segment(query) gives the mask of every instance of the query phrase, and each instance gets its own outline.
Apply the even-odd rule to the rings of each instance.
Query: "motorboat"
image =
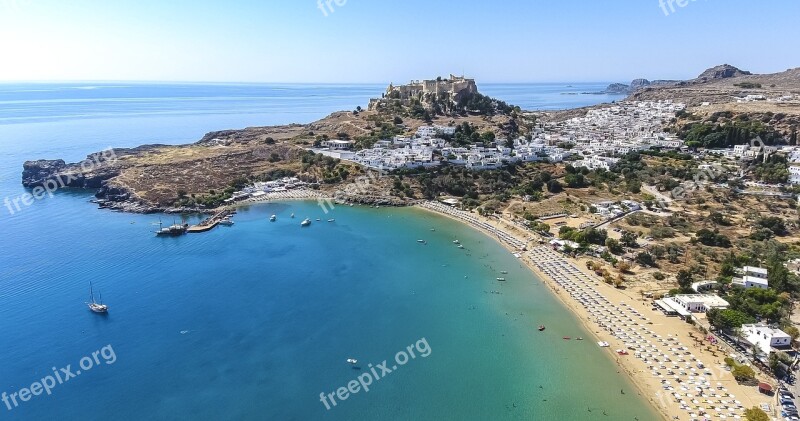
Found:
[[[311,225],[311,220],[307,218],[306,219],[302,221],[300,225],[303,227],[307,227]]]
[[[358,361],[356,359],[350,358],[346,360],[347,363],[352,364],[357,364]]]
[[[275,222],[277,218],[277,216],[275,215],[271,215],[270,220],[271,222]]]
[[[539,331],[543,331],[547,328],[543,325],[539,325],[538,328]]]

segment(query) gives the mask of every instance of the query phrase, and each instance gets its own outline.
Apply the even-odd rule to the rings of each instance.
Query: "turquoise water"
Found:
[[[658,419],[593,341],[562,341],[562,336],[591,338],[535,277],[493,240],[448,219],[413,209],[379,209],[339,207],[326,216],[313,201],[260,205],[241,210],[234,225],[203,234],[161,240],[150,234],[158,215],[130,215],[95,209],[87,192],[61,192],[11,215],[1,208],[0,235],[4,240],[0,257],[0,392],[12,393],[70,364],[74,371],[82,357],[111,344],[117,361],[97,366],[8,412],[0,401],[0,418],[18,420],[101,418],[124,420],[156,419],[393,420],[490,419],[585,420]],[[2,187],[4,197],[18,196],[21,160],[39,156],[77,159],[104,146],[194,140],[200,130],[258,124],[247,119],[270,120],[263,124],[285,123],[286,116],[263,116],[235,100],[242,114],[214,112],[227,107],[209,100],[196,115],[165,99],[160,106],[136,118],[114,107],[106,116],[63,117],[65,110],[53,105],[26,122],[0,124]],[[333,393],[386,359],[392,368],[395,354],[423,339],[428,346],[414,349],[418,357],[327,411],[319,393]],[[325,115],[327,105],[346,109],[360,98],[345,87],[329,88],[294,89],[283,110],[304,109],[303,113]],[[84,306],[91,281],[112,309],[106,318],[91,314]],[[303,229],[290,215],[324,219]],[[317,96],[339,98],[319,109],[310,105]],[[344,362],[348,358],[358,358],[360,371]],[[500,270],[507,270],[507,283],[496,282]],[[457,237],[466,247],[461,251],[451,243]],[[549,326],[545,333],[535,330],[540,323]],[[270,214],[279,215],[276,223],[267,221]]]

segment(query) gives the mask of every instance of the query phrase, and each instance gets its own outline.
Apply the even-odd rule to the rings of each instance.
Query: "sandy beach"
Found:
[[[707,341],[699,331],[677,318],[672,318],[653,310],[650,303],[642,300],[635,291],[617,289],[605,283],[578,260],[568,258],[546,246],[534,244],[534,234],[506,220],[485,218],[473,213],[461,211],[437,202],[423,202],[418,207],[455,219],[489,235],[520,258],[533,273],[579,318],[586,329],[593,333],[595,342],[608,342],[608,347],[597,346],[598,352],[608,352],[622,372],[626,373],[638,389],[637,393],[644,397],[668,420],[690,420],[745,419],[744,409],[772,402],[770,397],[759,394],[756,388],[739,385],[724,365],[725,352]]]

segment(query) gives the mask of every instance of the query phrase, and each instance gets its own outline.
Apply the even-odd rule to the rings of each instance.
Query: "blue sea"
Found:
[[[0,419],[18,420],[87,419],[142,420],[628,420],[656,420],[660,417],[638,396],[608,354],[591,341],[562,341],[561,336],[591,337],[536,277],[493,240],[453,221],[420,210],[338,207],[327,215],[313,202],[271,203],[240,209],[235,226],[177,238],[155,238],[153,223],[173,221],[171,216],[125,214],[101,210],[89,202],[94,192],[62,191],[11,212],[4,204],[0,211],[0,336],[0,398]],[[196,141],[207,131],[316,120],[338,110],[362,107],[385,88],[375,85],[102,84],[0,84],[0,190],[3,199],[21,197],[20,174],[24,160],[44,158],[78,161],[93,151],[151,143],[177,144]],[[528,109],[566,108],[619,99],[574,93],[602,90],[608,83],[588,84],[481,85],[483,92]],[[110,307],[108,316],[97,316],[86,309],[90,282]],[[50,377],[49,393],[32,385]],[[299,218],[323,219],[301,229]],[[504,284],[495,280],[501,270],[507,272]],[[459,239],[466,249],[454,248],[453,239]]]

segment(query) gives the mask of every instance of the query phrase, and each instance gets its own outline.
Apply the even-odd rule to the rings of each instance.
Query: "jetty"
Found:
[[[216,227],[222,220],[226,218],[235,213],[235,211],[228,209],[224,209],[210,217],[202,221],[198,224],[190,227],[187,230],[188,233],[200,233],[209,231]]]

